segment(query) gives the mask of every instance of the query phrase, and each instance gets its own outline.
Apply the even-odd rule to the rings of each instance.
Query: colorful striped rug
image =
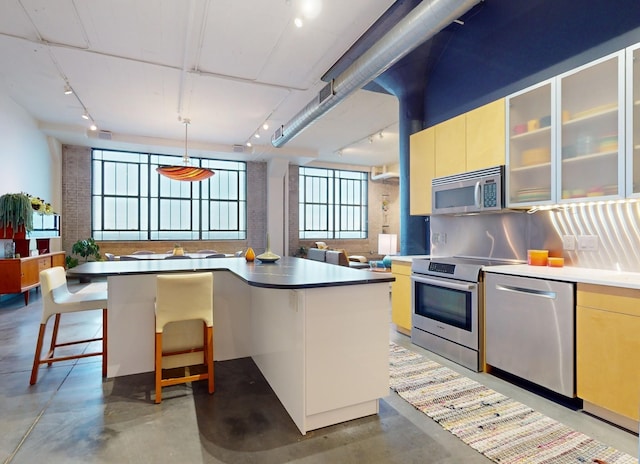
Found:
[[[537,412],[521,403],[517,402],[416,353],[410,351],[391,342],[390,347],[390,386],[404,399],[437,422],[444,428],[493,461],[502,464],[514,464],[519,463],[536,464],[549,463],[558,464],[592,463],[595,458],[611,464],[638,464],[637,459],[597,441]]]

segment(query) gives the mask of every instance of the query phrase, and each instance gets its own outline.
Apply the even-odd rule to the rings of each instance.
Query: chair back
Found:
[[[111,253],[104,253],[104,255],[108,261],[114,261],[115,259],[115,255]]]
[[[67,282],[65,268],[58,266],[41,271],[39,275],[42,292],[43,310],[42,323],[46,323],[49,317],[57,312],[57,306],[54,297],[54,290],[59,298],[65,294],[69,293],[67,286]]]
[[[223,253],[214,253],[209,255],[208,255],[204,258],[223,258],[227,256]]]
[[[323,250],[315,248],[311,248],[308,250],[307,257],[308,259],[318,261],[324,262],[326,259],[326,250]]]
[[[156,293],[156,333],[162,333],[165,325],[170,322],[188,320],[203,320],[209,328],[213,326],[213,272],[187,273],[158,275],[156,279],[157,284]]]

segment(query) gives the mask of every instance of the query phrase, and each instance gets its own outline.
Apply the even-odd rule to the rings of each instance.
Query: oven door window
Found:
[[[416,314],[434,320],[468,331],[472,331],[472,292],[445,288],[428,284],[415,282],[415,306],[414,310]]]

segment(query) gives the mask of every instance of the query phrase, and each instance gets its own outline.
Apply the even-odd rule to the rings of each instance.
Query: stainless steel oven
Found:
[[[484,315],[483,311],[484,287],[482,267],[491,264],[505,264],[511,261],[499,261],[483,258],[457,257],[442,257],[444,258],[414,259],[412,265],[412,325],[411,338],[412,342],[475,371],[481,371],[484,365],[483,342],[484,333],[483,326]]]

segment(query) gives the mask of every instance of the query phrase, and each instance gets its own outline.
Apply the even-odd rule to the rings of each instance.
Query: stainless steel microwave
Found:
[[[505,207],[504,188],[504,165],[495,167],[432,179],[432,214],[454,214],[487,212],[500,210]]]

